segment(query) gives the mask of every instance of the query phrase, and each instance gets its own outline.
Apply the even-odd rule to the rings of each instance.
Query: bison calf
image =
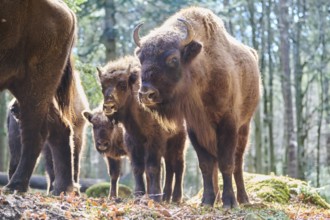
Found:
[[[123,123],[126,131],[125,135],[125,139],[131,162],[133,173],[135,180],[135,195],[142,195],[146,193],[143,177],[144,172],[146,173],[147,185],[147,191],[150,197],[156,201],[160,201],[162,192],[160,181],[161,157],[165,158],[166,173],[163,200],[168,201],[171,199],[173,178],[175,174],[175,183],[172,201],[176,202],[180,202],[182,197],[182,181],[184,169],[184,152],[186,136],[182,120],[176,123],[177,130],[173,131],[164,130],[148,111],[142,107],[138,99],[138,91],[140,87],[140,65],[138,61],[135,57],[130,56],[108,63],[101,71],[99,68],[99,77],[101,82],[104,99],[104,112],[110,118]]]
[[[139,25],[134,32],[134,40],[138,47],[135,51],[141,63],[141,69],[142,85],[140,95],[142,101],[164,127],[168,127],[175,122],[185,118],[190,139],[197,153],[200,167],[203,176],[204,190],[202,204],[214,205],[215,197],[212,177],[218,163],[224,183],[222,196],[223,206],[227,208],[238,206],[233,190],[232,177],[234,175],[237,187],[237,198],[240,203],[250,202],[244,186],[242,169],[243,163],[243,155],[248,141],[250,122],[259,102],[260,92],[260,76],[258,66],[258,58],[255,50],[239,42],[228,34],[221,19],[209,10],[196,7],[192,7],[182,10],[165,21],[163,25],[155,29],[140,40],[138,34]]]
[[[94,142],[96,149],[99,153],[103,155],[106,160],[108,166],[108,170],[111,180],[111,184],[109,193],[109,197],[117,197],[117,193],[118,189],[117,185],[120,173],[121,167],[121,157],[127,155],[127,149],[124,143],[123,132],[123,128],[109,120],[105,115],[102,110],[95,110],[92,112],[84,111],[83,115],[93,126],[93,134]]]

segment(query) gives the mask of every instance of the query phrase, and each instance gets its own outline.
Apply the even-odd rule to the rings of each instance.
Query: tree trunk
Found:
[[[101,41],[104,45],[106,49],[106,62],[107,62],[116,58],[116,42],[117,32],[115,28],[116,22],[115,16],[116,10],[114,0],[106,0],[104,4],[105,15],[104,20],[104,31],[101,38]]]
[[[285,113],[284,122],[284,126],[285,130],[284,135],[285,144],[287,155],[286,173],[292,177],[297,177],[297,156],[296,145],[294,139],[294,128],[293,107],[293,103],[291,87],[291,80],[290,57],[290,49],[289,32],[288,34],[289,26],[289,15],[288,11],[289,5],[289,1],[285,0],[280,0],[279,11],[279,19],[280,41],[280,62],[281,72],[284,74],[281,78],[282,95],[283,95]]]
[[[305,16],[305,10],[304,3],[305,5],[305,0],[302,1],[304,5],[302,5],[300,0],[298,0],[296,5],[297,9],[296,15],[301,20],[296,24],[295,33],[295,37],[293,46],[293,52],[295,72],[294,74],[295,82],[294,81],[296,91],[295,94],[295,103],[296,108],[295,110],[296,118],[297,134],[296,132],[297,140],[297,162],[298,168],[297,173],[297,177],[303,180],[305,179],[305,175],[304,171],[305,165],[305,147],[306,132],[304,128],[303,120],[304,122],[303,111],[303,101],[304,95],[302,89],[302,85],[303,71],[301,61],[301,50],[300,46],[302,25],[303,20]]]
[[[255,121],[254,119],[255,125],[255,169],[257,173],[263,173],[263,158],[264,158],[262,153],[262,130],[263,132],[262,126],[262,122],[261,118],[262,118],[261,114],[262,112],[260,107],[256,110],[255,117]],[[252,30],[252,44],[255,49],[258,50],[258,46],[256,36],[256,26],[254,18],[254,11],[255,13],[254,5],[253,1],[249,0],[247,0],[247,3],[249,15],[249,20]],[[228,1],[226,1],[227,3],[228,5]]]
[[[0,92],[0,171],[4,171],[7,169],[7,165],[8,161],[7,162],[8,154],[7,156],[8,148],[7,144],[6,125],[6,116],[7,110],[6,93],[4,92]]]
[[[276,173],[275,160],[274,148],[273,131],[273,71],[272,47],[273,37],[271,25],[271,16],[272,0],[268,0],[267,13],[267,25],[268,33],[267,44],[268,60],[269,78],[268,83],[269,91],[268,98],[269,106],[268,110],[269,110],[267,117],[267,121],[269,138],[269,167],[270,171]]]

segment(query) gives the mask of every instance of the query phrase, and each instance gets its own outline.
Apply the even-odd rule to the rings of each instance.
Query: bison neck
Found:
[[[146,134],[147,135],[143,128],[143,124],[147,123],[143,120],[146,118],[145,113],[140,105],[137,100],[136,101],[133,97],[127,101],[124,108],[119,111],[119,120],[124,126],[127,134],[128,134],[132,137],[138,141],[142,141],[143,143],[146,138]]]

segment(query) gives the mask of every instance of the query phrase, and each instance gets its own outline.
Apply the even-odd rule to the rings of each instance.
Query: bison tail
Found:
[[[71,121],[73,120],[75,116],[74,109],[74,96],[75,91],[74,86],[75,88],[74,75],[73,77],[74,71],[72,61],[70,57],[69,57],[66,64],[60,83],[55,96],[55,99],[58,105],[59,110],[64,117],[68,120]]]

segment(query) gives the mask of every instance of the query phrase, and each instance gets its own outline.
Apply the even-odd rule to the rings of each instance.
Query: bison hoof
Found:
[[[174,196],[172,199],[173,204],[174,203],[181,204],[182,202],[182,201],[181,197],[175,198]]]
[[[215,200],[214,196],[213,198],[209,197],[203,197],[201,205],[204,206],[211,206],[211,208],[214,204]]]
[[[61,195],[62,191],[65,195],[72,194],[76,196],[80,196],[80,192],[79,185],[73,185],[75,186],[70,186],[66,187],[66,189],[62,187],[57,189],[54,189],[54,191],[52,191],[52,193],[54,196],[58,196]]]
[[[28,191],[28,186],[22,186],[22,184],[9,183],[1,189],[2,193],[8,194],[19,193],[24,193]]]
[[[247,192],[242,192],[244,193],[241,193],[237,195],[237,199],[240,205],[241,204],[249,204],[249,199],[246,193]]]
[[[156,202],[160,203],[162,200],[162,196],[158,195],[149,195],[149,198],[155,201]]]
[[[171,198],[171,195],[167,193],[164,193],[163,198],[163,202],[169,203]]]
[[[231,198],[223,199],[223,208],[226,209],[237,208],[238,206],[238,204],[234,196],[233,198]]]

